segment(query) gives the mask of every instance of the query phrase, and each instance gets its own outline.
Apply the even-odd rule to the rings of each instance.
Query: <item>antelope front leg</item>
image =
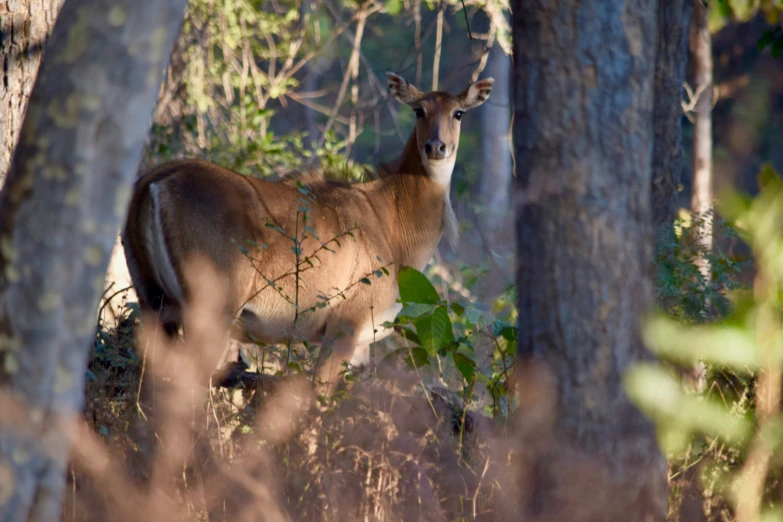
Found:
[[[350,361],[356,348],[356,339],[352,336],[344,336],[333,341],[331,352],[324,358],[320,362],[316,371],[315,378],[315,384],[317,393],[330,398],[340,383],[340,374],[343,370],[343,364]],[[322,350],[326,347],[322,346]]]

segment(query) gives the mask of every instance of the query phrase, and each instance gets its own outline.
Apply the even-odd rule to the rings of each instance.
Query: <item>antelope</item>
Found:
[[[194,255],[205,257],[229,280],[229,310],[235,320],[231,336],[238,340],[274,344],[291,340],[321,343],[325,349],[315,369],[317,392],[330,397],[338,385],[342,365],[369,352],[369,345],[388,336],[393,330],[382,325],[394,320],[401,307],[396,281],[400,265],[423,270],[444,234],[452,244],[457,238],[456,220],[449,200],[450,185],[457,154],[463,113],[484,103],[492,90],[492,77],[474,82],[458,95],[438,91],[425,94],[397,74],[386,73],[391,96],[415,110],[416,123],[400,156],[391,164],[379,166],[376,180],[349,184],[322,179],[272,181],[249,177],[205,161],[192,159],[169,162],[152,169],[136,181],[122,238],[128,266],[142,309],[157,313],[158,321],[169,335],[177,335],[182,319],[182,309],[188,305],[189,291],[183,280],[184,264]]]

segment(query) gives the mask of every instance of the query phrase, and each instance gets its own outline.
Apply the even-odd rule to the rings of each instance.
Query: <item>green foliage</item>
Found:
[[[124,304],[114,326],[108,327],[100,319],[96,329],[96,333],[86,375],[89,388],[94,390],[96,395],[102,395],[109,397],[122,394],[131,390],[136,380],[140,359],[134,336],[134,330],[140,314],[139,305],[134,302]],[[108,300],[102,307],[108,306]]]
[[[716,219],[710,213],[703,216],[694,215],[680,216],[675,223],[675,235],[664,229],[657,231],[655,250],[655,282],[656,302],[660,303],[669,315],[688,322],[701,322],[726,315],[731,307],[729,297],[731,292],[740,288],[738,275],[749,266],[749,261],[739,260],[725,254],[720,249],[708,250],[700,240],[699,236],[703,223],[711,222],[714,227],[714,235],[724,241],[737,238],[736,229],[722,220]],[[710,268],[709,277],[699,268],[702,259]]]
[[[708,5],[707,21],[710,32],[718,32],[733,20],[744,22],[748,21],[761,11],[765,19],[774,28],[764,31],[758,42],[758,47],[761,52],[769,46],[774,57],[778,58],[783,50],[783,36],[780,32],[780,25],[783,20],[781,16],[783,12],[783,3],[778,0],[757,0],[753,1],[743,0],[712,0]]]
[[[776,58],[780,57],[783,50],[783,29],[780,27],[776,27],[769,30],[765,30],[762,34],[761,38],[759,39],[758,46],[759,51],[763,51],[766,47],[770,47],[771,55]]]
[[[692,286],[691,280],[666,287],[681,288],[706,294],[695,299],[696,305],[674,307],[674,314],[659,314],[647,320],[643,330],[644,341],[663,361],[638,364],[626,374],[626,386],[631,399],[656,421],[662,446],[669,456],[673,469],[683,470],[700,463],[700,476],[704,489],[719,493],[736,507],[741,502],[770,502],[764,485],[773,483],[782,470],[783,448],[779,443],[783,416],[780,412],[781,340],[783,257],[783,181],[771,167],[765,166],[759,174],[761,193],[754,198],[734,193],[723,195],[719,208],[738,235],[753,251],[756,271],[752,292],[734,291],[729,305],[707,317],[698,305],[739,285]],[[692,386],[687,377],[701,364],[706,370],[701,385]],[[719,270],[721,257],[714,254],[714,266]]]
[[[389,362],[399,355],[403,356],[409,367],[418,368],[425,366],[442,367],[442,362],[448,360],[454,365],[452,375],[461,379],[466,406],[475,399],[474,394],[479,383],[484,386],[490,399],[487,405],[488,412],[494,417],[500,416],[507,417],[510,412],[508,381],[514,362],[516,339],[516,326],[495,316],[475,303],[462,301],[448,302],[441,299],[435,288],[425,275],[411,267],[401,267],[398,278],[400,297],[403,307],[394,322],[408,345],[393,351],[386,357],[385,362]],[[485,364],[481,364],[479,346],[488,341],[490,356]]]
[[[385,83],[377,71],[393,69],[410,77],[412,25],[399,22],[412,16],[413,4],[396,1],[344,3],[336,7],[319,2],[304,5],[295,0],[270,3],[257,0],[190,0],[172,69],[173,90],[162,98],[161,108],[172,111],[167,117],[159,117],[153,133],[149,162],[156,163],[185,156],[199,156],[245,174],[260,176],[280,175],[299,168],[304,161],[327,167],[346,163],[357,180],[368,164],[395,156],[380,147],[378,136],[388,136],[392,117],[387,114]],[[509,4],[504,1],[450,0],[442,4],[460,25],[459,38],[445,39],[442,72],[449,70],[448,56],[471,52],[472,44],[462,26],[465,22],[461,12],[463,6],[490,19],[495,39],[510,53],[509,25],[506,19]],[[356,86],[358,99],[346,96],[336,113],[330,115],[344,70],[344,59],[350,54],[358,9],[369,9],[368,33],[360,43],[363,57],[358,78],[350,81],[350,94]],[[303,92],[302,80],[308,70],[318,77],[318,94]],[[400,113],[402,134],[410,127],[412,113],[408,107],[395,107]],[[431,32],[421,42],[426,64],[435,47]],[[463,172],[477,171],[478,165],[468,157],[461,163]],[[308,134],[324,129],[324,121],[337,117],[326,136]],[[477,126],[463,131],[466,141],[476,140]],[[375,133],[363,132],[365,120],[375,120]],[[424,67],[421,87],[426,87],[430,67]],[[352,132],[348,131],[347,114],[353,119]]]

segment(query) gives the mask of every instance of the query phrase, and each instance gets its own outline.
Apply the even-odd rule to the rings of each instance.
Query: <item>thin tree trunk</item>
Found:
[[[0,477],[4,478],[0,521],[59,520],[70,442],[63,425],[82,408],[86,358],[94,333],[95,312],[114,239],[125,211],[161,80],[186,0],[67,0],[50,38],[50,51],[43,60],[0,203],[0,339],[2,345],[0,371]]]
[[[676,217],[678,188],[681,182],[684,165],[681,128],[682,112],[681,102],[688,54],[690,29],[694,8],[693,0],[672,0],[658,3],[658,22],[654,87],[655,91],[653,116],[654,142],[652,165],[652,217],[654,230],[673,237],[673,223]]]
[[[0,134],[3,138],[3,145],[0,151],[0,189],[3,184],[10,165],[14,149],[19,138],[19,134],[45,45],[61,7],[63,0],[28,0],[22,1],[0,0],[0,34],[2,49],[2,83],[0,87]]]
[[[692,55],[694,74],[694,91],[698,97],[695,106],[694,113],[695,117],[693,145],[693,170],[691,210],[699,225],[695,228],[696,239],[705,251],[710,251],[712,247],[713,232],[712,199],[712,113],[713,87],[713,66],[711,37],[707,25],[707,9],[700,0],[695,0],[696,8],[694,17]],[[710,281],[711,268],[707,259],[703,255],[698,262],[705,281]]]
[[[511,109],[510,98],[510,73],[511,57],[496,43],[490,51],[486,68],[483,76],[494,78],[492,97],[481,111],[482,134],[481,134],[483,159],[481,175],[479,181],[479,196],[484,209],[482,222],[486,228],[485,233],[489,236],[492,249],[498,248],[497,236],[506,218],[506,214],[509,208],[509,194],[512,172],[510,141]]]
[[[416,80],[416,85],[421,85],[423,66],[423,58],[421,46],[421,0],[413,0],[413,11],[415,27],[414,41],[417,57]]]
[[[656,442],[654,425],[628,400],[622,384],[623,373],[632,364],[649,356],[640,338],[639,322],[651,303],[650,261],[650,206],[654,56],[656,37],[656,1],[631,2],[562,0],[554,9],[546,3],[524,0],[513,2],[514,92],[515,202],[517,217],[517,286],[519,321],[517,382],[519,387],[520,508],[528,521],[663,521],[666,509],[666,466]]]
[[[433,65],[432,91],[437,91],[439,84],[439,73],[443,31],[444,11],[445,7],[442,1],[439,4],[436,22],[436,36]]]

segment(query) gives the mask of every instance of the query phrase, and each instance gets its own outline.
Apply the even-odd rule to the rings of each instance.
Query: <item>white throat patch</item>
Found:
[[[457,220],[451,205],[450,198],[450,185],[456,160],[456,154],[452,152],[452,156],[434,165],[428,162],[424,165],[430,178],[444,189],[445,199],[445,204],[443,220],[443,234],[446,238],[452,250],[456,250],[459,234]]]
[[[426,170],[432,180],[442,187],[446,188],[450,187],[450,184],[456,160],[456,154],[452,153],[451,157],[445,159],[435,164],[428,162],[424,164]]]

